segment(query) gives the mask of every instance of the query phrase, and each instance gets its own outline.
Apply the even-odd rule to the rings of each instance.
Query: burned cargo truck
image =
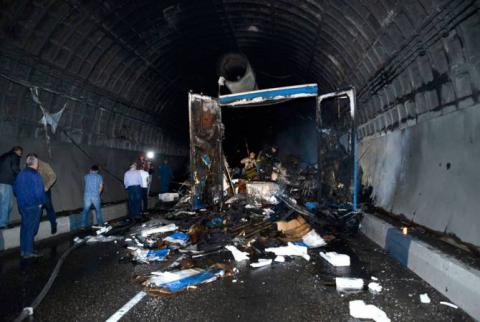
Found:
[[[316,84],[300,85],[222,95],[217,98],[189,93],[190,157],[192,192],[191,204],[194,209],[213,207],[220,209],[229,198],[245,194],[250,197],[255,194],[273,198],[288,196],[301,205],[311,209],[323,209],[329,214],[341,212],[356,215],[358,207],[358,159],[355,132],[355,93],[353,88],[319,96]]]

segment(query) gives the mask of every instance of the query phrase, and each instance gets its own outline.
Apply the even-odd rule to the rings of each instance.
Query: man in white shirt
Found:
[[[133,163],[128,171],[124,174],[124,184],[128,194],[128,205],[129,215],[131,220],[140,220],[142,193],[141,187],[142,185],[142,177],[140,172],[137,168],[136,163]]]
[[[142,168],[139,171],[141,175],[142,179],[141,189],[142,203],[142,211],[144,214],[148,213],[148,193],[150,181],[150,174]]]

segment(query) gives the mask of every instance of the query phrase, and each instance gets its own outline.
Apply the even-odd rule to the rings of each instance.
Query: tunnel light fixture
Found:
[[[154,159],[155,155],[155,152],[153,151],[147,151],[146,154],[146,158],[151,160]]]

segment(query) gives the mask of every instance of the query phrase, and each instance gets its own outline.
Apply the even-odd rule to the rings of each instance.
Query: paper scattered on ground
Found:
[[[360,290],[364,287],[364,283],[363,279],[359,278],[338,277],[335,278],[336,284],[337,291],[338,290]]]
[[[421,303],[427,304],[431,303],[431,301],[427,293],[423,293],[425,294],[420,294],[420,299]]]
[[[146,237],[150,235],[160,233],[164,233],[177,230],[179,228],[174,224],[169,224],[164,226],[149,228],[151,229],[143,229],[141,233],[142,237]]]
[[[308,261],[310,260],[310,256],[309,256],[307,251],[308,251],[307,247],[296,245],[290,242],[289,241],[288,246],[284,246],[267,248],[266,247],[265,252],[271,252],[278,256],[298,256],[302,257]]]
[[[229,245],[224,247],[231,252],[234,257],[235,261],[239,261],[248,260],[249,258],[249,256],[247,252],[243,252],[239,250],[234,246],[233,245]]]
[[[252,263],[251,262],[250,266],[256,268],[271,265],[272,261],[272,259],[264,259],[260,258],[259,260],[258,258],[258,262]]]
[[[364,319],[371,319],[377,322],[389,322],[391,321],[387,316],[384,311],[383,311],[374,305],[366,305],[363,300],[355,300],[349,302],[350,315],[355,318]]]
[[[451,307],[455,309],[458,309],[458,306],[452,303],[444,301],[442,301],[438,303],[440,303],[440,304]]]
[[[370,282],[368,285],[368,287],[369,291],[373,294],[377,294],[381,292],[383,288],[382,287],[378,282]]]
[[[275,256],[277,257],[273,260],[276,262],[285,262],[285,257],[283,256]]]
[[[348,255],[344,254],[339,254],[336,252],[320,252],[320,256],[326,260],[332,265],[335,266],[350,266],[350,258]]]
[[[145,282],[145,285],[151,288],[159,288],[159,290],[165,293],[173,293],[192,288],[196,288],[196,285],[212,282],[224,275],[225,271],[222,269],[212,267],[206,270],[196,268],[194,269],[188,269],[171,272],[153,272],[151,277]]]

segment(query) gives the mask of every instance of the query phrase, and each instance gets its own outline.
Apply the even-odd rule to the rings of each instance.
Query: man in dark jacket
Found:
[[[20,171],[20,161],[23,150],[20,146],[14,147],[8,152],[0,156],[0,229],[6,228],[9,222],[12,209],[13,199],[13,192],[12,187],[14,183],[15,179],[17,175]]]
[[[26,160],[26,168],[19,173],[15,181],[13,189],[16,197],[19,210],[21,217],[20,243],[21,255],[24,258],[31,258],[41,256],[33,251],[34,238],[38,231],[42,209],[42,206],[47,202],[42,178],[37,171],[38,167],[38,157],[34,154],[28,154]]]

